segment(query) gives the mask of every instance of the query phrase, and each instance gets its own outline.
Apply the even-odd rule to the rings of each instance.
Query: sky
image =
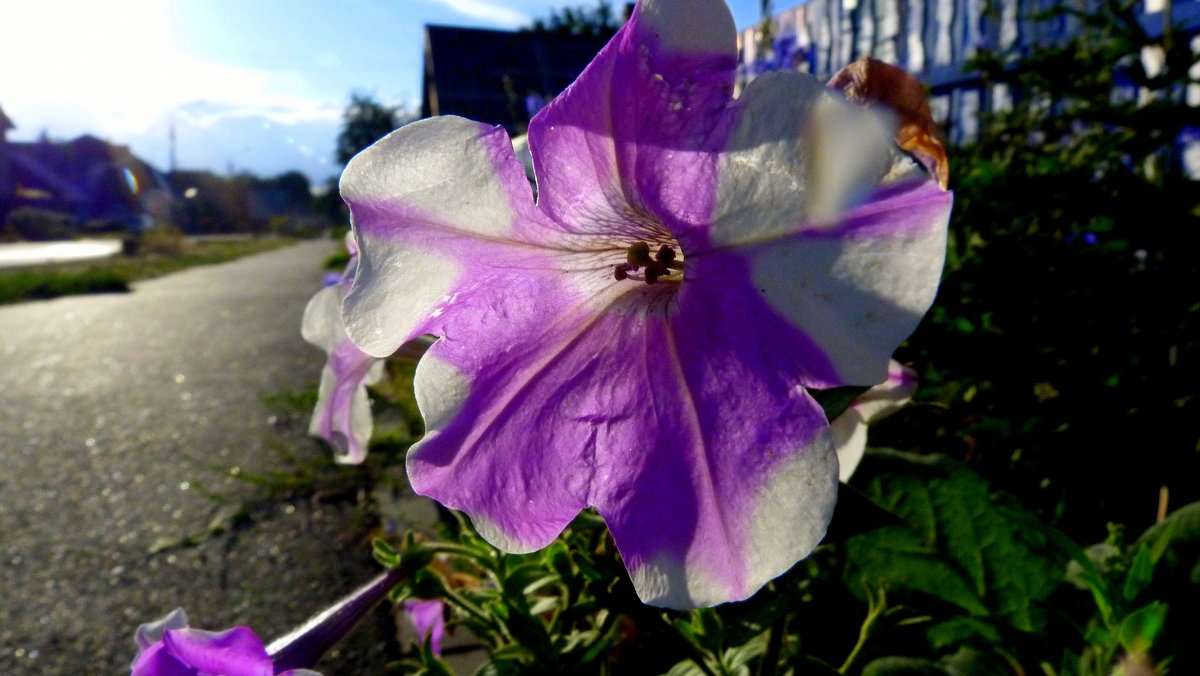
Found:
[[[340,171],[334,160],[334,146],[343,110],[352,92],[366,93],[387,104],[419,108],[423,62],[423,27],[426,23],[514,30],[546,16],[552,8],[596,4],[594,0],[93,0],[18,0],[4,3],[0,43],[0,107],[15,124],[9,140],[67,140],[85,133],[131,147],[134,153],[159,168],[169,168],[171,127],[176,131],[176,168],[275,175],[295,168],[320,185]],[[759,0],[728,0],[739,29],[751,24],[760,16]],[[774,0],[776,11],[798,2]]]

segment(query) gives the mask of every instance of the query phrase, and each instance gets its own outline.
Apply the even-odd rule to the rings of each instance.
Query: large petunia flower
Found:
[[[695,607],[745,598],[810,552],[826,531],[836,497],[838,466],[827,420],[807,389],[876,384],[886,378],[890,353],[914,328],[932,300],[941,271],[951,196],[898,154],[885,117],[804,75],[778,72],[757,78],[734,100],[735,29],[722,0],[645,0],[575,83],[538,114],[529,126],[529,147],[536,175],[537,202],[504,130],[459,118],[438,116],[403,127],[354,158],[340,182],[361,251],[358,274],[342,308],[346,332],[362,351],[381,358],[424,333],[439,337],[418,365],[414,388],[428,431],[407,457],[413,489],[469,514],[482,536],[507,552],[527,552],[547,545],[584,508],[593,505],[605,519],[642,600],[666,607]]]

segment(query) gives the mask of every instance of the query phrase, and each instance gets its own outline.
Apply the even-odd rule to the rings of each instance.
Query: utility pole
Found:
[[[170,120],[169,129],[169,163],[168,170],[171,175],[175,173],[177,166],[176,143],[177,142],[175,121],[172,115]]]

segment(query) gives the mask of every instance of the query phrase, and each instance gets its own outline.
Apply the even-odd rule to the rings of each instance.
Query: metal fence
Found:
[[[1013,97],[1006,84],[987,85],[966,64],[982,48],[1020,56],[1039,46],[1047,46],[1068,38],[1079,30],[1078,20],[1064,16],[1043,22],[1030,18],[1061,4],[1063,0],[832,0],[812,0],[771,17],[769,45],[765,45],[762,25],[747,29],[739,35],[740,77],[742,84],[769,70],[793,70],[812,73],[823,81],[856,59],[869,55],[905,68],[930,86],[934,116],[948,131],[950,143],[959,144],[972,140],[977,133],[980,112],[1010,107]],[[1200,54],[1200,0],[1176,1],[1172,7],[1169,0],[1146,0],[1141,9],[1140,20],[1150,35],[1161,34],[1164,16],[1168,16],[1190,38],[1193,51]],[[1192,84],[1186,93],[1189,105],[1200,106],[1200,85]],[[1094,9],[1099,0],[1067,0],[1080,10]],[[1195,153],[1196,167],[1200,171],[1200,145],[1193,141]],[[1137,96],[1136,88],[1128,94]]]

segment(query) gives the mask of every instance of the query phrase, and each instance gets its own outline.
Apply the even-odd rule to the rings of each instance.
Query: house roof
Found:
[[[16,125],[7,117],[2,108],[0,108],[0,135],[8,131],[16,128]]]
[[[532,96],[547,102],[569,85],[604,45],[607,37],[536,32],[514,32],[430,25],[426,29],[424,90],[422,116],[453,114],[488,123],[502,125],[512,134],[524,133],[535,104],[527,106],[527,98]]]

